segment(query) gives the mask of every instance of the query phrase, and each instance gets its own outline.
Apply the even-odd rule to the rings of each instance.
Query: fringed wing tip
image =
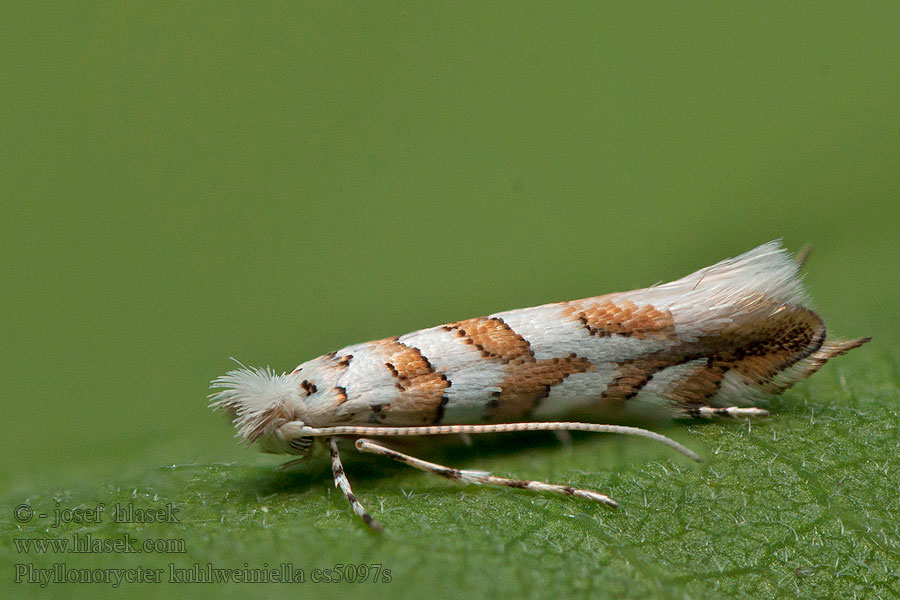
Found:
[[[808,306],[809,300],[803,287],[800,266],[792,254],[783,247],[780,239],[775,239],[737,256],[720,261],[675,281],[652,288],[655,294],[680,296],[680,301],[674,301],[674,305],[682,304],[686,307],[717,305],[722,306],[733,305],[736,310],[744,310],[758,298],[764,297],[773,302]]]
[[[848,340],[843,340],[839,339],[826,341],[818,352],[826,361],[831,358],[842,355],[871,341],[872,336],[865,337]]]

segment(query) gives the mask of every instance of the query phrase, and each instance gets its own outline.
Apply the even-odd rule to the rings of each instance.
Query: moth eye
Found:
[[[315,384],[311,383],[307,380],[303,380],[300,385],[305,392],[309,396],[317,392],[317,388]]]

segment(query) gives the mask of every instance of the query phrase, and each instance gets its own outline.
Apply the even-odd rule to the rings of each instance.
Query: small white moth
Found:
[[[767,416],[756,404],[816,372],[829,359],[864,344],[870,339],[827,340],[824,321],[808,307],[796,262],[776,240],[667,284],[631,291],[498,313],[413,332],[402,336],[349,346],[303,363],[289,373],[277,374],[270,369],[240,368],[212,381],[211,407],[230,412],[241,439],[258,443],[263,451],[304,456],[320,437],[330,449],[335,485],[345,493],[354,511],[372,528],[381,529],[356,498],[343,471],[336,439],[354,439],[357,450],[387,456],[416,468],[467,483],[502,486],[582,497],[616,508],[616,503],[604,494],[571,486],[510,479],[479,471],[455,469],[417,459],[362,436],[375,437],[574,430],[635,435],[660,441],[698,461],[697,454],[665,436],[640,428],[596,423],[641,414],[690,418]]]

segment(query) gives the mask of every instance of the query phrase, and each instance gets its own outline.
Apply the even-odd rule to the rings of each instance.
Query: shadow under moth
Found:
[[[640,428],[600,423],[643,416],[670,418],[755,417],[769,414],[757,405],[813,374],[830,359],[862,345],[870,339],[827,339],[825,322],[811,309],[799,275],[800,262],[774,241],[676,280],[649,288],[515,310],[450,323],[394,337],[352,345],[307,361],[288,373],[277,374],[269,368],[238,368],[212,381],[211,407],[229,412],[242,441],[258,444],[264,452],[306,456],[315,443],[324,443],[330,452],[334,481],[349,500],[352,510],[374,529],[382,529],[353,494],[341,462],[337,440],[353,440],[358,450],[386,456],[422,470],[465,483],[501,486],[580,497],[617,507],[607,495],[571,486],[505,478],[482,471],[451,468],[406,455],[370,438],[533,431],[585,431],[630,434],[660,441],[698,461],[697,454],[665,436]]]

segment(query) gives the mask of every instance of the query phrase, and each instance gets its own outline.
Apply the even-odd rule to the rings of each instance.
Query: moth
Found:
[[[660,441],[698,461],[700,457],[680,444],[650,430],[602,422],[644,416],[669,418],[758,417],[769,414],[759,405],[817,371],[830,359],[866,343],[871,338],[827,339],[825,322],[810,308],[799,274],[800,264],[776,240],[668,283],[636,290],[509,311],[449,323],[395,337],[352,345],[307,361],[288,373],[277,374],[269,368],[237,368],[211,382],[210,407],[228,412],[242,441],[258,444],[262,451],[304,457],[316,443],[328,446],[335,485],[346,495],[353,511],[374,529],[381,529],[353,493],[341,462],[337,440],[354,440],[358,450],[388,457],[422,470],[465,483],[500,486],[585,498],[613,508],[618,505],[605,494],[572,486],[504,478],[482,471],[456,469],[418,459],[369,438],[527,431],[585,431],[629,434]]]

